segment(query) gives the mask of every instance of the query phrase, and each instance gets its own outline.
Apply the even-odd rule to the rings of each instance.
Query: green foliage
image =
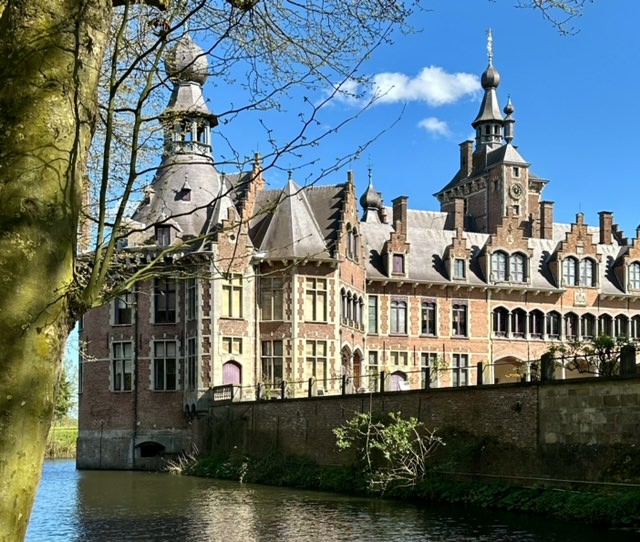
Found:
[[[320,466],[304,458],[267,456],[259,458],[244,457],[240,460],[236,459],[218,460],[211,458],[204,458],[199,460],[182,473],[189,475],[251,483],[258,483],[276,486],[289,487],[360,494],[365,492],[364,482],[358,478],[358,471],[352,468],[338,466],[334,467]]]
[[[342,451],[352,448],[356,453],[356,462],[362,471],[370,492],[382,495],[390,488],[413,487],[425,477],[427,465],[427,458],[442,441],[432,431],[428,431],[414,416],[407,419],[402,418],[401,413],[389,413],[383,416],[375,416],[368,412],[356,414],[342,426],[334,429],[337,447]]]
[[[56,398],[54,408],[54,423],[58,422],[65,418],[73,405],[73,401],[74,391],[72,382],[68,379],[66,371],[63,367],[60,375],[56,391]]]
[[[494,483],[468,482],[443,478],[434,478],[421,485],[416,492],[419,496],[433,501],[504,509],[511,511],[525,512],[594,525],[635,526],[640,525],[640,491],[634,491],[615,493],[586,492],[535,487],[519,487],[500,482]]]
[[[78,434],[78,430],[77,426],[69,427],[53,426],[48,435],[45,451],[45,457],[58,459],[63,458],[72,458],[76,456],[76,443]]]
[[[553,345],[549,350],[558,365],[564,366],[568,370],[584,373],[596,374],[600,376],[611,376],[619,374],[621,353],[623,346],[630,344],[628,339],[623,337],[614,338],[603,334],[595,338],[585,341],[573,341]]]

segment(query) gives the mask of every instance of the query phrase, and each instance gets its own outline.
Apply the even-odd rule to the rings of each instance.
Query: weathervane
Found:
[[[493,61],[493,44],[492,29],[490,28],[486,30],[487,36],[487,50],[489,65],[492,65]]]

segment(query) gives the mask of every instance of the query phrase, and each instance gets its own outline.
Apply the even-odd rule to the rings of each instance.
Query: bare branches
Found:
[[[575,34],[577,31],[571,24],[574,19],[582,15],[586,5],[593,2],[593,0],[518,0],[515,7],[539,10],[543,18],[555,27],[561,34],[566,35]]]

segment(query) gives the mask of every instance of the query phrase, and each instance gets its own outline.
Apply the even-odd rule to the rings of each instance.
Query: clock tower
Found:
[[[493,234],[505,216],[520,217],[521,226],[528,235],[536,236],[539,229],[541,192],[547,182],[530,172],[530,165],[521,155],[513,143],[515,131],[514,107],[510,97],[501,112],[496,91],[502,79],[493,64],[493,36],[489,29],[487,43],[488,65],[481,77],[481,83],[484,93],[478,114],[472,123],[475,133],[475,141],[466,141],[461,144],[460,168],[452,180],[435,195],[440,202],[442,212],[453,212],[455,199],[464,198],[465,224],[469,230]]]

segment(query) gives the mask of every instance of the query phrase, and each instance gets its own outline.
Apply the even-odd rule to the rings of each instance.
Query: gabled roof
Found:
[[[254,229],[253,241],[265,255],[264,259],[327,259],[331,257],[325,242],[325,237],[308,199],[311,189],[303,189],[290,179],[276,199],[269,197],[260,202],[269,206],[262,213],[259,209],[256,219],[257,230]],[[323,213],[318,214],[326,217],[326,205]],[[326,219],[323,228],[327,230]],[[264,230],[264,234],[260,235],[260,229]],[[260,221],[260,214],[264,215]]]

